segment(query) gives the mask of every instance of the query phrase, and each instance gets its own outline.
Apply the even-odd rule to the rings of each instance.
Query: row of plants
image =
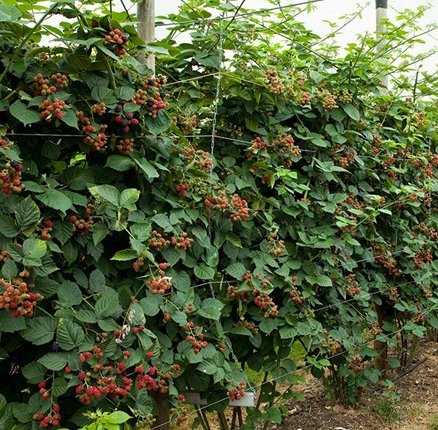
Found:
[[[234,5],[213,0],[192,0],[172,19],[173,27],[165,40],[145,46],[136,34],[134,18],[103,3],[98,9],[84,1],[81,8],[73,1],[47,3],[12,0],[0,6],[0,108],[1,112],[0,231],[0,376],[0,428],[20,430],[40,428],[80,428],[96,418],[114,428],[126,420],[135,428],[152,428],[151,415],[163,429],[174,420],[179,428],[192,423],[192,412],[185,402],[186,392],[196,392],[221,414],[230,401],[240,400],[252,389],[244,370],[265,374],[255,407],[247,410],[245,429],[259,421],[281,423],[286,400],[302,396],[295,388],[299,366],[326,380],[331,394],[344,402],[355,403],[364,387],[383,378],[386,368],[409,367],[406,345],[437,326],[437,128],[436,77],[417,74],[413,91],[405,96],[411,64],[425,58],[405,53],[415,43],[416,17],[426,11],[404,13],[396,27],[391,25],[378,54],[375,40],[367,36],[341,53],[297,22],[298,8],[277,11],[263,11],[234,19],[210,19],[217,13],[226,14]],[[136,58],[147,49],[157,55],[157,72],[155,76]],[[399,72],[390,94],[380,92],[381,74]],[[400,356],[386,358],[387,348],[403,345]],[[296,360],[290,352],[299,343],[306,355]],[[178,33],[190,34],[190,42],[176,43]],[[90,415],[99,407],[107,414]],[[271,40],[281,34],[287,43]]]

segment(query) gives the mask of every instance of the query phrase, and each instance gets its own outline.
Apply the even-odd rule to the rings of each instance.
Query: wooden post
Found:
[[[158,412],[157,416],[155,416],[155,421],[151,429],[157,428],[157,430],[170,430],[170,413],[169,408],[168,399],[167,395],[163,395],[158,391],[152,393],[152,396],[155,400]]]
[[[386,30],[386,26],[385,21],[388,17],[388,0],[376,0],[376,29],[377,33],[376,37],[381,41],[377,44],[377,51],[378,53],[382,50],[384,45],[384,41],[382,36]],[[381,91],[386,94],[388,87],[388,83],[389,83],[387,74],[381,80],[382,86],[385,88]]]
[[[155,0],[139,0],[137,4],[137,12],[138,28],[137,26],[139,37],[146,43],[155,42]],[[151,70],[154,75],[155,73],[155,58],[153,54],[149,54],[141,53],[139,56],[139,61],[146,65]]]

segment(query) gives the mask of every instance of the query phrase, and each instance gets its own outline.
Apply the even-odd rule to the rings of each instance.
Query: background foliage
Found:
[[[77,6],[72,0],[51,4],[10,1],[0,4],[1,55],[0,76],[1,142],[1,230],[0,343],[1,369],[0,428],[79,427],[88,424],[84,411],[122,409],[141,422],[165,402],[184,402],[183,392],[194,390],[220,409],[226,406],[224,398],[239,399],[249,386],[244,368],[266,374],[256,409],[250,410],[248,420],[282,421],[278,402],[300,394],[293,391],[299,364],[328,380],[331,393],[346,402],[354,402],[369,381],[377,382],[382,372],[370,361],[385,352],[385,345],[400,347],[399,354],[387,363],[390,367],[408,366],[407,344],[436,325],[436,254],[437,128],[436,77],[418,74],[413,85],[407,74],[423,57],[410,57],[408,49],[418,41],[412,34],[418,13],[406,12],[395,26],[389,23],[387,39],[376,54],[376,41],[366,36],[342,52],[305,29],[297,20],[299,8],[272,11],[232,18],[232,4],[215,1],[192,1],[171,19],[175,24],[166,40],[144,47],[126,13]],[[160,76],[153,78],[135,56],[146,48],[156,53]],[[379,92],[380,76],[398,72],[390,94]],[[290,350],[300,343],[306,356],[295,359]],[[190,34],[190,41],[178,44],[174,39],[179,32]],[[47,20],[56,14],[62,20],[57,28]],[[180,426],[188,412],[183,407],[178,414]],[[290,384],[285,393],[277,392],[277,384]],[[227,19],[209,20],[218,13]]]

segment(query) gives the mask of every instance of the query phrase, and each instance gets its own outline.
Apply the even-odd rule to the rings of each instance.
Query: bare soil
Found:
[[[410,373],[398,380],[396,384],[399,401],[393,404],[390,412],[378,413],[379,408],[382,404],[382,397],[373,390],[365,392],[359,405],[354,408],[342,407],[326,399],[320,382],[313,379],[307,380],[300,391],[304,392],[306,400],[302,402],[294,402],[289,405],[290,414],[285,420],[283,424],[272,428],[279,430],[438,430],[438,344],[434,342],[429,342],[422,345],[417,362],[427,357],[427,361]]]

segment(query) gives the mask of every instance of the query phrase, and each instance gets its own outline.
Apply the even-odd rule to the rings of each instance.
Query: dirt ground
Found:
[[[390,410],[386,409],[381,413],[376,412],[382,405],[382,398],[372,391],[364,393],[360,405],[356,408],[346,408],[332,403],[324,398],[323,392],[320,382],[313,380],[309,380],[304,384],[303,391],[307,400],[303,402],[294,402],[289,405],[290,414],[285,420],[283,424],[272,428],[279,430],[438,430],[438,343],[430,342],[422,345],[417,363],[427,357],[425,362],[413,371],[400,379],[396,383],[399,399]],[[388,423],[388,418],[392,418],[391,423]]]

